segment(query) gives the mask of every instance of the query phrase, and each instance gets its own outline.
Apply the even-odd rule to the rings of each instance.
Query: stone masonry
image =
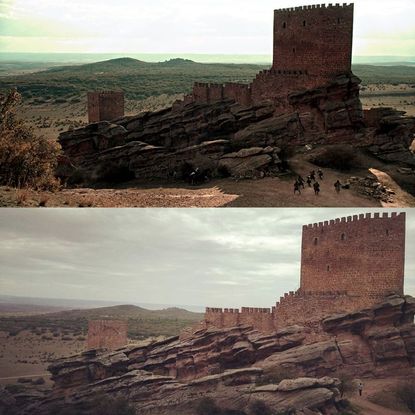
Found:
[[[106,91],[100,92],[97,91],[93,92],[88,92],[87,96],[88,106],[88,117],[89,123],[95,123],[103,121],[110,121],[124,116],[124,93],[120,91]]]
[[[88,324],[88,332],[87,343],[88,349],[101,349],[114,350],[126,346],[128,342],[127,337],[127,322],[119,320],[90,320]]]
[[[192,94],[185,98],[184,105],[190,102],[209,103],[230,99],[244,106],[256,105],[267,100],[273,102],[280,111],[289,108],[288,95],[294,92],[320,87],[329,84],[337,75],[351,75],[354,5],[342,4],[328,5],[323,4],[275,10],[274,15],[274,32],[273,63],[271,69],[260,72],[250,84],[231,83],[221,84],[195,83]]]
[[[310,325],[330,314],[351,312],[371,307],[381,302],[390,294],[403,295],[404,287],[405,231],[406,213],[379,214],[375,213],[344,218],[303,226],[300,288],[295,292],[286,293],[272,308],[246,308],[238,309],[206,308],[204,327],[230,328],[240,325],[249,325],[266,334],[293,324]]]

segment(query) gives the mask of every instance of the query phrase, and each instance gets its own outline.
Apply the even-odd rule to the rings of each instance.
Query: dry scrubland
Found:
[[[27,311],[25,315],[4,309],[0,314],[0,384],[18,383],[20,377],[28,377],[34,380],[40,377],[47,379],[48,374],[46,369],[49,363],[61,357],[70,356],[85,350],[88,319],[102,318],[127,319],[129,328],[128,334],[130,341],[135,343],[148,339],[177,335],[182,328],[193,324],[201,319],[203,315],[176,308],[153,311],[134,306],[116,306],[85,310],[71,310],[45,314],[31,313]]]
[[[413,175],[401,174],[398,168],[386,165],[372,158],[345,172],[335,169],[325,169],[326,177],[322,184],[322,193],[318,198],[307,188],[300,197],[293,195],[292,185],[295,174],[307,175],[310,170],[317,166],[310,164],[309,154],[301,154],[290,162],[294,174],[254,181],[237,181],[230,179],[216,180],[197,187],[192,187],[183,182],[131,181],[124,186],[104,183],[94,189],[82,188],[65,188],[53,191],[37,191],[30,189],[0,188],[0,206],[10,206],[127,207],[164,207],[281,206],[415,206],[413,195],[415,186]],[[190,91],[194,81],[211,82],[248,82],[264,67],[258,65],[205,64],[179,59],[153,64],[126,58],[85,65],[53,68],[49,70],[21,75],[0,76],[0,92],[4,92],[15,86],[22,95],[22,101],[17,109],[17,114],[24,119],[37,135],[44,136],[51,144],[55,142],[60,132],[85,125],[87,121],[86,110],[86,91],[96,89],[124,89],[126,94],[126,114],[130,115],[143,111],[154,111],[171,106],[174,101]],[[379,66],[355,65],[354,72],[363,80],[361,97],[364,108],[391,106],[415,116],[415,66]],[[349,189],[336,196],[332,185],[337,178],[346,182],[355,175],[377,177],[380,183],[393,192],[387,202],[372,197],[360,189]]]

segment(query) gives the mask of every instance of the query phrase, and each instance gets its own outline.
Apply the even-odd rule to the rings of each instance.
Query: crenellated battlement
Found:
[[[296,291],[286,292],[272,308],[262,308],[244,307],[240,309],[228,308],[206,308],[205,321],[206,327],[228,328],[240,325],[249,325],[262,332],[268,333],[293,324],[316,324],[329,314],[355,311],[375,305],[392,293],[403,295],[405,247],[405,230],[406,214],[402,212],[380,213],[376,212],[343,217],[303,226],[301,256],[301,273],[300,288]]]
[[[405,213],[393,212],[389,213],[387,212],[381,213],[383,214],[377,213],[372,214],[370,213],[362,214],[339,218],[333,220],[316,223],[305,225],[303,227],[303,231],[306,231],[310,229],[319,229],[324,228],[335,225],[344,223],[359,222],[369,220],[397,220],[405,220]]]
[[[330,4],[325,4],[307,5],[288,8],[283,8],[274,10],[275,13],[289,13],[302,11],[306,11],[320,9],[349,9],[354,7],[354,3],[338,3],[332,4],[334,3],[328,3]]]

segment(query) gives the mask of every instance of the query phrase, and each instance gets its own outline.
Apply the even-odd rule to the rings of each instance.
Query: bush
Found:
[[[221,415],[221,410],[217,405],[215,401],[211,398],[202,398],[198,403],[196,407],[196,411],[197,415]]]
[[[129,404],[127,399],[123,398],[109,398],[104,396],[100,396],[90,401],[79,404],[76,408],[67,406],[63,407],[55,406],[49,409],[49,415],[136,415],[136,410]]]
[[[37,378],[34,380],[32,382],[33,385],[41,385],[45,384],[45,379],[42,377],[38,377],[40,378]]]
[[[346,394],[353,391],[355,388],[353,384],[353,380],[352,376],[351,376],[346,373],[340,372],[341,373],[337,373],[335,377],[336,377],[340,380],[340,384],[338,388],[340,393],[341,393],[341,397],[342,397]]]
[[[327,148],[310,160],[319,167],[324,167],[342,171],[347,171],[356,166],[356,153],[354,149],[350,146],[344,145],[336,145]]]
[[[14,89],[6,96],[0,96],[0,184],[17,187],[29,187],[47,189],[54,189],[58,186],[58,182],[54,175],[54,173],[57,163],[57,157],[60,151],[59,145],[41,136],[36,136],[31,128],[25,125],[23,121],[16,118],[15,111],[17,103],[20,101],[21,97]]]
[[[217,170],[217,173],[219,177],[223,178],[227,178],[231,176],[231,174],[228,167],[225,165],[220,165]]]
[[[405,405],[412,413],[415,413],[415,383],[410,381],[406,381],[398,385],[395,391],[395,394],[399,401]]]
[[[295,373],[291,370],[287,368],[282,367],[274,369],[270,370],[269,370],[262,375],[258,380],[256,383],[257,385],[278,384],[283,380],[286,379],[292,379],[296,377]]]
[[[128,166],[117,165],[112,163],[104,166],[97,172],[98,180],[110,183],[120,183],[132,180],[135,178],[134,172],[129,169]]]
[[[270,407],[264,402],[260,400],[255,400],[250,406],[250,410],[253,415],[272,415],[272,411]]]

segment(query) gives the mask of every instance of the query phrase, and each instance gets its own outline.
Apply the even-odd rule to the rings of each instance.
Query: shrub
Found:
[[[127,399],[123,398],[111,398],[103,396],[100,396],[90,401],[79,404],[76,408],[67,406],[63,407],[55,406],[50,408],[49,415],[136,415],[136,410],[129,404]]]
[[[45,379],[42,377],[38,377],[40,378],[37,378],[34,380],[32,382],[33,385],[41,385],[45,384]]]
[[[197,415],[221,415],[221,410],[217,405],[215,401],[211,398],[202,398],[198,403],[196,407],[196,411]]]
[[[395,392],[396,396],[399,400],[402,403],[413,413],[415,413],[415,385],[413,381],[407,381],[402,383],[397,386]]]
[[[227,178],[231,176],[231,174],[228,167],[225,165],[220,165],[217,170],[217,173],[219,177],[223,178]]]
[[[110,183],[120,183],[132,180],[135,178],[134,172],[129,169],[128,166],[122,165],[118,165],[111,163],[107,164],[97,171],[98,180]]]
[[[282,380],[287,379],[291,379],[295,377],[295,373],[291,370],[287,368],[281,367],[279,368],[271,369],[266,372],[260,377],[256,383],[258,385],[275,384],[279,384]]]
[[[0,184],[18,187],[28,187],[54,189],[58,186],[58,182],[54,175],[54,171],[57,164],[57,159],[60,149],[58,144],[50,141],[41,136],[36,136],[31,128],[25,125],[23,121],[18,119],[15,114],[16,106],[22,97],[15,90],[11,90],[7,96],[0,96]]]
[[[356,165],[356,158],[357,158],[355,150],[351,146],[343,145],[334,145],[336,146],[331,146],[325,149],[319,154],[314,157],[311,161],[318,166],[322,167],[331,168],[342,171],[347,171]]]
[[[272,411],[270,407],[264,402],[260,400],[255,400],[250,406],[250,410],[253,415],[272,415]]]
[[[355,388],[353,384],[353,380],[352,376],[351,376],[346,373],[340,372],[341,373],[337,373],[335,377],[336,377],[340,380],[340,384],[338,388],[340,392],[342,397],[349,392],[352,392]]]

